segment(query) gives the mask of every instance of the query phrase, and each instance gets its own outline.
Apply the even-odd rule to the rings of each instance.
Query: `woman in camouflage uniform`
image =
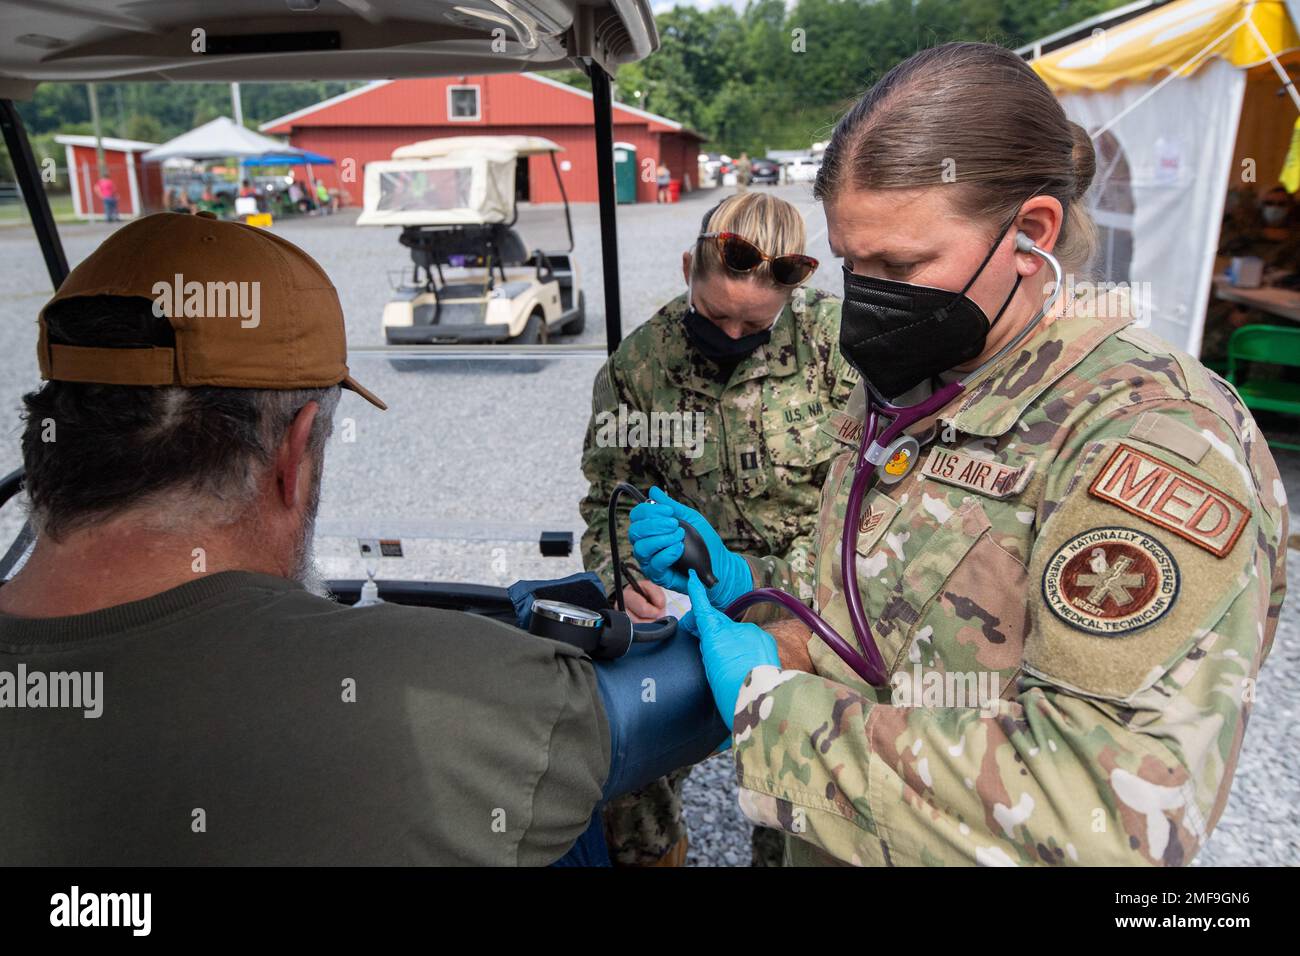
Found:
[[[777,265],[764,261],[743,274],[728,267],[718,236],[738,234],[768,256],[802,256],[806,232],[800,213],[785,200],[749,192],[726,199],[705,214],[698,237],[681,259],[686,290],[623,340],[597,376],[582,466],[591,488],[579,507],[588,527],[582,541],[584,565],[613,587],[606,509],[614,485],[624,480],[647,492],[654,485],[693,507],[680,506],[718,529],[717,545],[746,556],[733,569],[743,591],[759,583],[786,588],[812,601],[809,555],[819,495],[835,445],[821,427],[846,401],[858,378],[838,352],[839,303],[824,292],[776,279]],[[683,771],[643,791],[612,802],[604,817],[614,862],[639,865],[685,860],[686,832],[679,802]],[[639,619],[654,619],[665,614],[665,592],[650,580],[639,582],[649,601],[630,586],[623,590],[627,608]],[[769,836],[759,861],[779,860],[780,840]],[[812,269],[780,270],[783,279],[805,281]],[[671,575],[641,565],[652,580],[671,585]],[[660,435],[651,416],[672,427]]]
[[[877,483],[864,495],[859,528],[843,527],[857,447],[846,443],[824,486],[816,545],[816,610],[849,642],[858,644],[848,618],[840,557],[842,535],[854,534],[858,588],[888,673],[887,686],[870,686],[797,620],[760,627],[730,621],[690,582],[706,669],[721,713],[733,727],[741,807],[752,821],[786,830],[792,862],[811,864],[1178,864],[1190,862],[1223,812],[1261,666],[1270,649],[1285,589],[1286,495],[1265,442],[1233,389],[1188,356],[1136,327],[1120,295],[1089,301],[1064,296],[1033,326],[1049,300],[1044,259],[1016,241],[1017,232],[1057,257],[1067,275],[1086,267],[1093,232],[1081,200],[1094,172],[1093,146],[1028,66],[1012,52],[984,44],[951,44],[918,53],[889,72],[837,126],[817,182],[831,244],[845,265],[843,351],[875,388],[906,405],[993,357],[1023,329],[1034,330],[915,431],[922,453],[896,484]],[[936,316],[970,309],[986,317],[972,357],[957,359],[933,332]],[[942,311],[906,307],[920,287],[955,291]],[[890,338],[889,353],[870,348],[872,327]]]

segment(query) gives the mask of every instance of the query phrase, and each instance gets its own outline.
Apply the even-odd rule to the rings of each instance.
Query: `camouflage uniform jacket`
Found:
[[[683,324],[686,295],[674,299],[627,337],[598,373],[593,392],[593,413],[585,440],[582,467],[591,487],[579,507],[587,528],[582,541],[584,566],[613,586],[607,527],[608,498],[616,483],[626,480],[644,492],[654,484],[707,517],[729,548],[747,557],[757,582],[783,588],[812,601],[810,548],[821,487],[837,447],[822,427],[834,409],[842,409],[859,377],[841,358],[838,345],[839,301],[826,293],[801,287],[773,326],[770,341],[740,362],[727,382],[721,382],[689,342]],[[683,441],[674,441],[668,427],[636,429],[643,416],[681,423]],[[620,501],[620,552],[627,562],[631,557],[626,535],[627,498]]]
[[[738,703],[734,737],[742,809],[753,821],[785,830],[794,864],[1180,864],[1190,862],[1223,812],[1252,700],[1257,671],[1270,650],[1285,590],[1286,495],[1266,444],[1232,387],[1131,322],[1126,299],[1116,297],[1106,308],[1079,306],[1035,335],[939,414],[935,440],[898,484],[875,486],[864,499],[856,562],[862,597],[892,683],[882,690],[866,686],[818,639],[809,643],[816,675],[766,666],[750,672]],[[854,458],[846,446],[826,482],[817,539],[816,606],[829,623],[854,644],[841,585],[840,542]]]

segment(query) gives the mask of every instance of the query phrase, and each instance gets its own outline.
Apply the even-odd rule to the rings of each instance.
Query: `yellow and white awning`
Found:
[[[1221,58],[1244,70],[1269,63],[1271,56],[1281,59],[1288,53],[1300,54],[1300,36],[1284,0],[1179,0],[1031,61],[1031,65],[1056,93],[1102,90],[1122,81],[1142,81],[1162,72],[1190,74],[1212,57]]]

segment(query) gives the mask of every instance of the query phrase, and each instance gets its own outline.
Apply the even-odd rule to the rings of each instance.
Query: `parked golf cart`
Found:
[[[449,136],[396,148],[392,160],[368,163],[365,172],[365,205],[358,226],[401,226],[400,243],[409,250],[414,267],[410,283],[401,285],[383,310],[382,326],[389,345],[456,343],[476,344],[507,342],[529,345],[547,341],[554,332],[578,334],[585,326],[585,302],[572,254],[574,246],[569,206],[554,155],[563,148],[542,136]],[[549,154],[563,200],[569,247],[559,251],[530,248],[515,227],[518,217],[514,179],[520,157]]]

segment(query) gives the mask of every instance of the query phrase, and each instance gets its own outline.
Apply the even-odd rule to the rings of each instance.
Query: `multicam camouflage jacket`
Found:
[[[747,557],[758,586],[778,586],[811,601],[811,548],[820,490],[837,447],[823,427],[834,410],[842,410],[859,377],[841,358],[838,345],[840,302],[824,292],[800,287],[777,320],[768,343],[743,360],[724,383],[687,340],[683,322],[685,294],[671,301],[629,336],[598,373],[593,391],[593,412],[584,444],[582,468],[591,485],[579,508],[587,526],[582,542],[584,566],[613,587],[607,526],[609,496],[617,482],[626,481],[646,492],[653,484],[704,514],[730,549]],[[628,502],[623,498],[618,535],[624,561],[631,559],[626,536]]]
[[[1252,702],[1257,671],[1270,650],[1285,589],[1286,495],[1266,444],[1232,387],[1129,321],[1125,299],[1110,296],[1048,325],[939,414],[933,438],[901,482],[873,487],[864,500],[855,558],[863,601],[892,681],[883,690],[866,686],[819,639],[809,642],[815,674],[764,666],[751,672],[737,704],[734,740],[743,811],[756,822],[785,830],[791,862],[866,864],[1180,864],[1190,862],[1223,812]],[[854,456],[846,443],[825,485],[817,536],[816,609],[853,644],[841,582],[840,543]],[[840,426],[854,444],[863,402],[860,390]]]

